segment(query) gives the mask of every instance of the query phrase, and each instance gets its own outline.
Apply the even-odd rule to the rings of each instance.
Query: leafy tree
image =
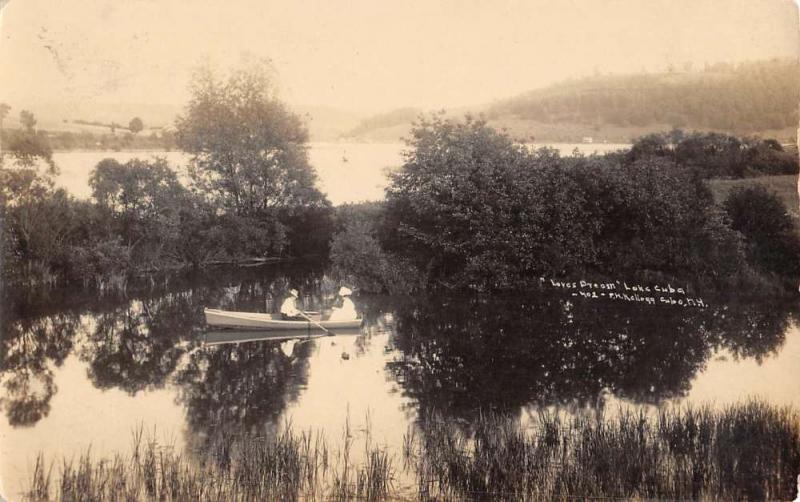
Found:
[[[133,219],[145,220],[152,217],[184,195],[186,191],[179,182],[175,171],[171,169],[165,159],[159,158],[152,161],[133,159],[123,164],[114,159],[109,158],[100,161],[90,176],[89,184],[92,189],[92,195],[99,205],[119,215],[126,215]]]
[[[224,208],[237,214],[257,215],[278,207],[325,203],[324,198],[314,186],[316,175],[308,163],[307,150],[308,133],[300,117],[288,111],[275,95],[267,66],[260,65],[235,71],[224,82],[209,70],[202,70],[194,77],[192,96],[183,116],[177,120],[178,146],[192,155],[193,181],[210,196],[219,200]]]
[[[6,103],[0,103],[0,166],[2,163],[2,159],[3,149],[2,145],[3,135],[3,122],[12,108]]]
[[[730,219],[732,228],[743,234],[747,243],[750,259],[758,266],[765,270],[781,275],[793,277],[800,275],[800,239],[795,232],[792,220],[780,199],[761,185],[751,187],[739,188],[731,192],[723,205]]]
[[[125,245],[131,248],[136,248],[136,259],[141,263],[156,262],[165,259],[164,253],[177,243],[180,233],[180,210],[190,204],[188,191],[179,183],[176,173],[170,168],[165,159],[160,158],[153,161],[134,159],[122,164],[113,159],[105,159],[100,162],[92,173],[89,183],[92,189],[92,194],[100,209],[110,213],[115,223],[114,233],[122,238]]]
[[[9,241],[13,243],[14,249],[10,251],[13,255],[10,260],[5,260],[8,274],[27,274],[27,278],[52,280],[55,272],[66,267],[69,260],[69,248],[72,241],[72,235],[77,223],[73,211],[73,200],[61,189],[53,191],[48,187],[44,189],[38,181],[30,179],[25,188],[26,194],[18,198],[15,205],[6,208],[7,229]]]
[[[26,131],[30,132],[34,131],[35,126],[37,122],[32,112],[23,109],[20,113],[20,122]]]
[[[9,135],[7,149],[12,156],[14,163],[17,167],[30,168],[37,168],[41,160],[48,166],[50,172],[54,175],[57,171],[56,166],[52,159],[52,149],[46,134],[35,129],[36,121],[34,116],[31,112],[24,110],[20,114],[20,120],[23,125],[23,129],[16,131]]]
[[[778,174],[793,174],[798,172],[798,161],[797,156],[785,151],[777,141],[754,138],[742,138],[717,132],[707,133],[695,132],[687,134],[680,130],[674,130],[668,133],[651,134],[637,139],[625,156],[626,162],[634,162],[641,159],[658,157],[669,159],[678,165],[695,169],[705,178],[718,177],[734,178]]]
[[[129,123],[129,130],[134,134],[136,134],[140,132],[144,129],[144,125],[142,120],[138,117],[134,117]]]
[[[533,152],[477,120],[458,122],[436,117],[422,121],[412,132],[404,166],[392,175],[379,236],[385,251],[411,261],[426,280],[453,286],[482,289],[503,289],[528,286],[542,275],[564,275],[591,271],[607,273],[650,271],[669,276],[693,277],[716,283],[732,279],[744,260],[740,239],[715,212],[712,198],[702,179],[691,170],[662,157],[647,157],[630,163],[617,156],[563,158],[548,149]]]
[[[177,145],[192,155],[190,171],[194,188],[221,212],[239,217],[276,220],[287,229],[290,240],[301,238],[309,233],[300,227],[308,220],[307,212],[328,222],[316,244],[326,245],[331,232],[332,210],[325,196],[315,187],[316,175],[309,163],[307,149],[308,133],[300,117],[290,112],[276,96],[271,80],[271,68],[266,64],[259,64],[231,72],[227,79],[221,79],[208,69],[199,71],[193,81],[191,98],[182,116],[177,121]],[[289,242],[290,248],[304,247],[298,242]]]

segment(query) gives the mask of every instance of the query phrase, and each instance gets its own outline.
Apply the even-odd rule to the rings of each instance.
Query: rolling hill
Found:
[[[709,65],[699,71],[672,71],[650,74],[620,75],[601,75],[563,82],[488,104],[450,111],[451,115],[460,115],[467,111],[482,115],[494,126],[507,129],[514,136],[528,140],[574,142],[590,136],[595,141],[624,142],[645,134],[677,128],[697,130],[712,130],[740,135],[759,135],[788,141],[795,137],[798,120],[798,101],[800,97],[800,66],[797,61],[774,60],[733,65],[725,64]],[[409,107],[365,119],[343,136],[353,140],[378,141],[396,140],[407,132],[418,111]]]

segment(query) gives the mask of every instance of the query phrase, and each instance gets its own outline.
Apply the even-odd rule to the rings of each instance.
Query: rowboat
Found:
[[[356,328],[361,327],[362,319],[332,321],[328,320],[317,320],[313,322],[305,320],[283,320],[279,314],[272,314],[218,310],[205,308],[204,312],[207,325],[216,328],[227,328],[269,330],[291,330],[322,331],[320,325],[329,331],[334,332],[341,329]]]
[[[207,346],[241,343],[252,342],[280,342],[290,340],[309,340],[328,336],[326,333],[319,329],[311,331],[293,330],[260,330],[248,329],[244,330],[236,329],[207,330],[200,339]],[[360,328],[347,328],[337,329],[333,332],[336,336],[345,335],[357,336],[362,334]]]

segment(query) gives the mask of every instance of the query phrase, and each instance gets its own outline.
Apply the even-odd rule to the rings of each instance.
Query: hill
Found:
[[[795,137],[798,120],[798,101],[800,97],[800,66],[797,61],[774,60],[748,63],[709,65],[699,71],[672,71],[650,74],[620,75],[601,75],[564,82],[485,105],[472,107],[469,111],[484,115],[493,126],[507,129],[513,136],[544,141],[576,142],[591,136],[594,141],[625,142],[645,134],[676,128],[719,131],[739,135],[759,135],[788,141]],[[352,139],[380,140],[395,134],[393,141],[407,131],[414,117],[407,119],[412,109],[403,109],[366,119],[347,134]]]

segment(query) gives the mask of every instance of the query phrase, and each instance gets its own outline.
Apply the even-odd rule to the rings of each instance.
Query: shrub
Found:
[[[613,273],[651,271],[670,276],[691,277],[718,284],[728,281],[745,259],[739,239],[715,210],[710,193],[695,169],[678,165],[668,158],[650,156],[632,160],[618,156],[561,158],[555,151],[544,149],[533,152],[482,122],[468,119],[460,123],[437,117],[422,122],[413,130],[404,166],[390,178],[385,211],[378,233],[386,252],[406,258],[427,281],[475,289],[503,289],[525,287],[543,275],[564,275],[591,272]]]
[[[797,277],[800,273],[800,239],[794,231],[792,221],[780,199],[761,185],[734,189],[724,203],[724,208],[731,221],[732,228],[743,235],[747,246],[749,260],[758,267],[766,271],[785,276]]]

